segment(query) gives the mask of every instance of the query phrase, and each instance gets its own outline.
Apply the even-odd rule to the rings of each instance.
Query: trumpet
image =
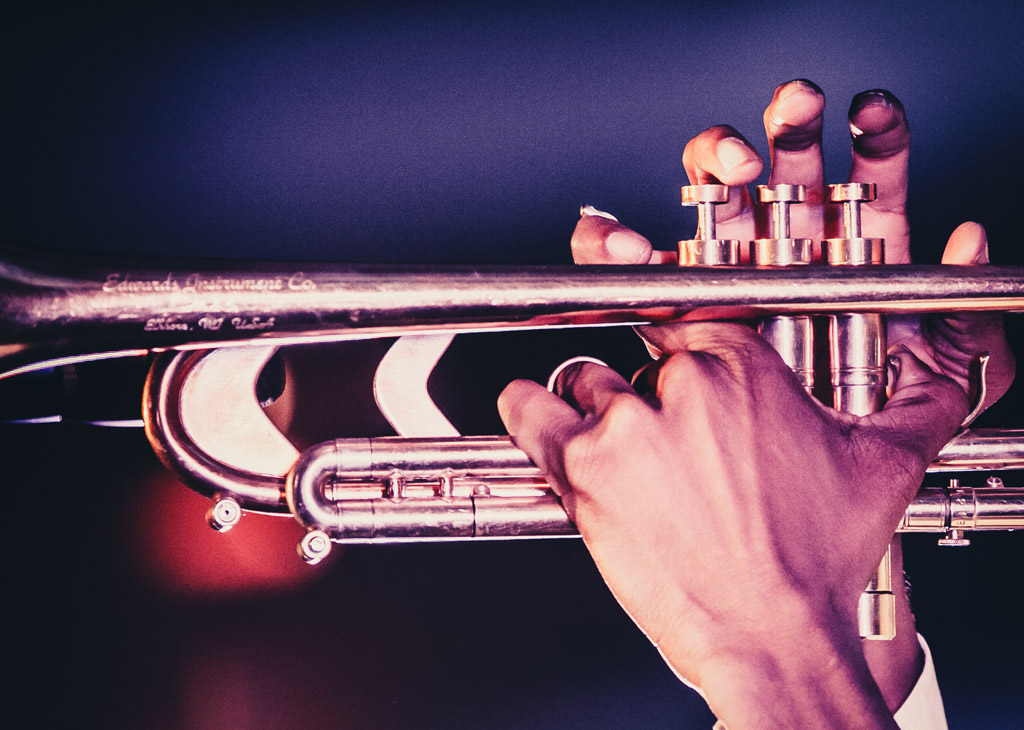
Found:
[[[445,434],[334,440],[299,451],[270,424],[255,395],[255,383],[277,349],[285,345],[392,337],[441,337],[468,332],[650,324],[707,319],[758,319],[795,315],[1024,311],[1024,267],[875,266],[670,268],[637,266],[455,267],[347,266],[319,263],[176,261],[126,262],[63,258],[56,262],[26,251],[7,251],[0,262],[0,379],[45,368],[115,357],[156,355],[143,392],[143,421],[155,452],[187,485],[213,500],[208,519],[217,530],[230,529],[246,511],[293,516],[308,530],[298,550],[306,562],[319,562],[336,542],[387,542],[572,536],[577,533],[541,473],[507,436],[465,437]],[[984,486],[923,489],[905,515],[899,530],[939,532],[946,544],[963,544],[966,531],[1024,528],[1024,488],[1009,488],[994,476]],[[991,471],[1024,467],[1024,430],[965,430],[944,448],[931,471]],[[208,407],[212,397],[222,404],[216,411]]]

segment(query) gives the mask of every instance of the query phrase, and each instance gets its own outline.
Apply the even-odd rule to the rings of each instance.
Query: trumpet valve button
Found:
[[[844,237],[849,238],[861,238],[861,227],[860,204],[875,200],[877,196],[877,188],[875,183],[844,183],[840,184],[831,184],[827,186],[830,202],[843,204],[843,219]]]
[[[718,204],[727,202],[729,197],[729,190],[728,186],[719,184],[703,184],[699,185],[690,185],[681,187],[681,204],[685,206],[703,204],[701,203]]]
[[[739,263],[740,246],[737,240],[717,239],[714,206],[727,202],[729,198],[729,187],[724,185],[706,184],[685,186],[681,188],[681,205],[686,206],[696,206],[698,211],[697,235],[692,239],[679,241],[679,265],[734,265]]]
[[[802,185],[779,184],[777,185],[760,185],[756,187],[758,202],[770,206],[772,236],[776,239],[790,239],[790,204],[804,202],[806,195],[806,188]]]
[[[827,187],[830,201],[835,202],[869,202],[875,200],[877,196],[877,187],[875,183],[840,183],[836,184],[829,184]]]
[[[804,185],[781,184],[774,185],[758,185],[756,189],[759,201],[766,204],[781,203],[798,203],[803,202],[806,198],[806,189]]]
[[[684,266],[707,266],[736,265],[740,263],[740,241],[733,239],[692,239],[678,242],[679,250],[679,265]]]

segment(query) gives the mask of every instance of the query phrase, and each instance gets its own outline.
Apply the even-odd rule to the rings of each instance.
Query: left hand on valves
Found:
[[[848,181],[877,183],[878,198],[862,208],[863,235],[885,238],[885,262],[891,264],[910,263],[910,228],[906,212],[910,134],[905,110],[897,98],[885,90],[872,90],[856,95],[851,104],[848,117],[852,143],[852,162]],[[763,116],[771,163],[768,184],[805,185],[807,200],[791,208],[792,236],[816,240],[840,236],[838,206],[825,203],[825,185],[821,135],[825,96],[818,86],[807,80],[795,80],[778,86]],[[1008,389],[1014,375],[1014,359],[1003,332],[1001,315],[969,313],[941,316],[889,316],[889,346],[905,345],[933,369],[954,379],[968,394],[978,385],[970,380],[978,354],[989,353],[985,407],[996,401]],[[747,241],[770,235],[763,206],[754,204],[748,187],[763,171],[763,161],[751,144],[733,127],[722,125],[709,128],[689,141],[683,153],[683,164],[691,184],[724,184],[730,186],[729,202],[716,207],[718,237]],[[655,250],[644,237],[613,220],[599,215],[582,215],[572,237],[573,257],[580,264],[674,263],[675,253]],[[983,226],[968,221],[952,231],[942,258],[943,264],[972,265],[989,263],[987,238]]]

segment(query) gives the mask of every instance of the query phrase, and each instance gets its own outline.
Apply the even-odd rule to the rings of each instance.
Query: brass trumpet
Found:
[[[254,382],[278,346],[291,344],[444,333],[646,324],[699,319],[752,319],[786,315],[872,313],[897,314],[960,311],[1024,312],[1024,267],[863,266],[674,268],[607,266],[444,268],[190,261],[133,263],[62,259],[57,263],[23,251],[5,253],[0,264],[0,378],[49,367],[104,358],[158,353],[145,387],[142,410],[148,436],[159,457],[190,486],[213,500],[209,520],[217,529],[228,529],[247,511],[292,515],[309,530],[299,550],[309,563],[322,559],[333,542],[350,542],[569,536],[576,532],[537,468],[505,437],[342,439],[298,451],[267,423],[254,394]],[[900,530],[939,532],[952,545],[970,530],[1024,528],[1024,489],[1007,488],[995,477],[984,486],[923,490],[908,510]],[[964,431],[943,450],[932,471],[998,470],[1024,467],[1024,430]],[[214,416],[204,407],[212,392],[232,404]]]

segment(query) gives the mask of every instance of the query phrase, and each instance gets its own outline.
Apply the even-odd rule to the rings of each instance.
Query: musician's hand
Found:
[[[533,382],[510,383],[499,400],[500,413],[514,439],[548,475],[615,596],[682,679],[700,687],[713,710],[728,727],[846,727],[872,719],[877,727],[889,727],[893,719],[869,673],[857,633],[855,605],[929,463],[966,413],[966,397],[952,381],[932,373],[904,349],[895,354],[899,372],[892,397],[882,412],[863,418],[838,413],[809,398],[775,352],[749,329],[735,324],[697,323],[652,329],[647,334],[666,355],[654,368],[655,396],[642,397],[610,369],[588,364],[571,368],[561,378],[559,398]]]
[[[906,209],[910,132],[903,105],[887,91],[875,90],[857,95],[850,106],[849,119],[852,141],[852,162],[849,181],[877,183],[878,199],[862,209],[862,225],[866,235],[884,238],[886,263],[910,263],[910,239]],[[824,204],[825,186],[821,139],[824,95],[812,82],[797,80],[778,86],[763,116],[770,149],[770,184],[803,184],[807,191],[807,202],[791,207],[792,236],[815,239],[839,236],[837,206]],[[970,392],[969,371],[976,354],[988,352],[991,358],[988,372],[986,406],[1003,395],[1013,379],[1014,361],[998,315],[960,315],[942,318],[890,317],[889,345],[905,344],[932,367],[954,379],[966,392]],[[764,164],[754,147],[733,127],[713,126],[687,143],[682,157],[687,176],[692,184],[720,183],[731,186],[729,202],[715,208],[719,237],[746,241],[769,235],[763,209],[753,204],[748,186],[760,176]],[[675,260],[674,254],[655,250],[647,240],[608,218],[584,214],[573,233],[572,248],[576,263],[667,263]],[[982,226],[966,222],[952,233],[941,262],[964,265],[988,263],[987,241]]]

